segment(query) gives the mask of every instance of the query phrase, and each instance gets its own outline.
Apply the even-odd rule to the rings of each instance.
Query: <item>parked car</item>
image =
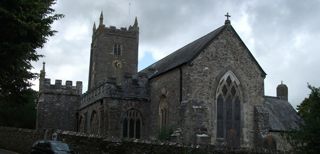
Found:
[[[44,140],[41,140],[37,141],[32,145],[31,154],[73,154],[73,150],[72,152],[67,144],[60,141]]]

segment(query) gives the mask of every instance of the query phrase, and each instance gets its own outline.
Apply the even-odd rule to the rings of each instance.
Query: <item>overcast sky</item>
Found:
[[[42,66],[42,62],[46,61],[46,77],[52,80],[62,79],[64,84],[65,80],[82,81],[86,92],[87,87],[90,47],[93,22],[99,23],[99,13],[103,10],[105,26],[127,27],[133,24],[135,15],[137,15],[140,29],[139,54],[139,71],[145,67],[224,24],[226,11],[231,14],[231,23],[235,29],[267,74],[265,81],[265,95],[276,96],[276,87],[282,81],[289,87],[289,100],[295,108],[309,93],[307,83],[319,87],[320,83],[320,22],[319,18],[320,12],[320,0],[314,0],[303,1],[299,0],[248,0],[244,1],[236,0],[123,0],[58,0],[55,6],[56,12],[64,14],[64,18],[54,23],[52,27],[59,32],[49,38],[44,48],[37,50],[46,57],[33,64],[35,72],[39,72]],[[38,89],[38,81],[34,81],[33,89]]]

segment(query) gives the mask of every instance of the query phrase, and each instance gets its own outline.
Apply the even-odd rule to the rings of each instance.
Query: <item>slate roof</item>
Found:
[[[212,40],[216,38],[222,30],[223,31],[225,28],[230,27],[236,34],[236,35],[241,41],[245,47],[246,47],[244,43],[243,43],[241,39],[230,24],[225,24],[204,36],[194,41],[179,49],[167,56],[151,65],[139,72],[140,73],[146,73],[150,79],[151,78],[152,78],[160,75],[175,68],[187,63],[194,59],[200,52],[212,42]],[[258,63],[248,49],[249,53],[251,57],[256,63],[260,69],[263,75],[267,75],[266,74]]]
[[[269,124],[271,131],[286,131],[299,128],[299,124],[300,125],[302,121],[300,117],[298,115],[296,111],[291,105],[288,101],[279,99],[280,98],[275,97],[265,96],[265,101],[263,105],[264,109],[269,113]]]

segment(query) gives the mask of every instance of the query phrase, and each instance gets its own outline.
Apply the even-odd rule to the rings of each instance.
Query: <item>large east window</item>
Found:
[[[234,74],[230,71],[228,71],[221,79],[219,83],[216,95],[216,102],[217,110],[216,114],[217,118],[217,131],[216,133],[217,139],[223,139],[225,143],[229,146],[234,147],[239,147],[240,145],[240,120],[241,112],[240,114],[241,109],[240,88],[240,83],[239,81]]]

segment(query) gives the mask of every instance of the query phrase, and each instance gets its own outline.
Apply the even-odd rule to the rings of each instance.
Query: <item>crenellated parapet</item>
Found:
[[[105,27],[105,31],[108,32],[112,32],[110,33],[114,32],[121,33],[127,33],[125,34],[131,33],[133,34],[137,32],[132,26],[129,26],[128,30],[126,27],[117,28],[114,26],[108,26],[110,27]]]
[[[91,90],[95,88],[102,83],[106,82],[110,77],[115,77],[118,82],[122,82],[122,78],[126,72],[133,74],[137,74],[138,58],[139,34],[138,22],[136,18],[134,23],[129,26],[125,27],[118,28],[114,26],[106,26],[103,22],[104,20],[103,15],[101,12],[99,24],[93,24],[92,41],[91,45],[90,58],[89,74],[88,83],[88,89]]]
[[[128,37],[138,37],[138,33],[139,33],[138,29],[133,27],[134,26],[129,26],[129,28],[125,27],[118,28],[114,26],[105,27],[105,25],[104,25],[100,27],[94,31],[93,32],[93,39],[98,36],[103,35],[113,34],[120,35]]]
[[[55,80],[54,84],[51,84],[51,78],[45,78],[45,63],[43,63],[43,67],[40,72],[39,87],[39,95],[36,109],[37,109],[36,129],[58,129],[75,131],[77,122],[77,110],[79,106],[80,98],[82,91],[82,82],[78,81],[77,80],[76,85],[73,85],[72,81],[66,81],[65,84],[62,84],[62,80]]]
[[[57,80],[51,85],[51,79],[47,78],[40,78],[39,97],[37,107],[37,129],[55,129],[72,130],[76,130],[76,116],[77,110],[79,106],[80,101],[80,97],[82,93],[82,82],[78,81],[73,85],[72,81],[66,81],[63,85],[62,80]]]
[[[40,93],[46,93],[59,94],[76,95],[81,95],[82,93],[82,82],[77,80],[76,85],[73,86],[73,82],[68,80],[64,83],[66,84],[62,84],[62,80],[57,80],[56,79],[54,84],[51,84],[51,79],[49,78],[45,78],[42,85],[41,84],[40,90],[41,88]]]
[[[141,73],[142,74],[137,74],[133,75],[127,74],[124,76],[124,80],[121,84],[117,83],[116,78],[109,78],[103,82],[102,81],[99,85],[83,94],[81,98],[80,108],[82,108],[91,104],[103,98],[107,98],[128,99],[136,99],[149,100],[148,85],[148,80],[146,75]]]
[[[102,11],[99,20],[99,25],[97,28],[94,22],[93,31],[93,33],[92,38],[94,39],[98,36],[102,34],[114,34],[121,35],[129,37],[138,37],[139,29],[138,25],[137,16],[135,19],[134,24],[129,26],[128,28],[124,27],[118,28],[114,26],[112,26],[106,27],[103,23],[103,15]]]

